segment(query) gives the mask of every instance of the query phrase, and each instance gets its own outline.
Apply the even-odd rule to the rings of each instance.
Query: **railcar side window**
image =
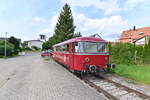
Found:
[[[90,53],[104,53],[108,52],[107,45],[107,43],[105,42],[76,42],[75,45],[75,52],[79,52]]]
[[[58,46],[54,48],[56,51],[61,52],[69,52],[69,44],[65,44],[65,45]]]
[[[68,43],[66,46],[66,51],[69,52],[69,47],[70,47]]]

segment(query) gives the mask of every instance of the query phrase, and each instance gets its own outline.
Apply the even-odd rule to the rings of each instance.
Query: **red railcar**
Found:
[[[86,72],[84,73],[89,72],[95,73],[100,71],[101,70],[106,70],[106,69],[111,67],[115,67],[115,65],[111,64],[109,64],[109,55],[108,48],[107,46],[108,42],[102,39],[93,37],[78,37],[80,38],[76,38],[65,41],[57,44],[53,46],[54,51],[53,54],[53,58],[57,61],[63,64],[68,67],[69,70],[73,72],[81,72],[79,73]]]

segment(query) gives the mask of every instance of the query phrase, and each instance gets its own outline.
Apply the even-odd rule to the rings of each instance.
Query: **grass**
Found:
[[[120,64],[119,66],[118,64],[114,72],[115,74],[125,77],[134,81],[150,85],[150,64],[149,66],[147,65],[148,66],[140,65],[142,66],[132,65],[128,65]]]

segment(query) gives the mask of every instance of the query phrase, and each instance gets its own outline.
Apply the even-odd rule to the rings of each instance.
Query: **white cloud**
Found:
[[[125,4],[124,5],[124,10],[133,9],[135,7],[144,3],[148,3],[146,1],[148,0],[127,0]]]
[[[112,40],[114,40],[114,37],[109,37],[114,35],[118,36],[127,25],[128,23],[128,21],[123,19],[120,15],[116,15],[108,17],[98,18],[91,18],[82,13],[83,14],[76,13],[74,10],[74,8],[72,8],[72,11],[74,19],[75,25],[77,26],[76,31],[77,32],[81,32],[83,36],[87,36],[97,33],[102,33],[102,37],[105,37],[105,39]],[[51,37],[54,32],[54,30],[58,17],[59,14],[57,14],[53,16],[50,20],[50,22],[49,27],[44,29],[39,32],[41,35],[41,33],[46,34],[47,34],[49,38],[50,35]],[[90,2],[85,2],[87,4],[85,4],[84,3],[84,0],[81,0],[80,3],[73,0],[70,1],[75,2],[75,3],[72,4],[76,5],[80,5],[81,2],[83,4],[82,6],[86,5],[84,6],[89,6],[94,2],[99,0],[90,1],[92,0],[86,0]],[[107,10],[107,14],[113,11],[113,8],[112,11],[111,10]],[[105,3],[102,5],[106,6]],[[113,0],[108,0],[111,1]],[[118,0],[114,0],[116,1]],[[117,36],[116,38],[118,38]]]
[[[123,18],[119,15],[117,15],[109,17],[99,18],[94,18],[96,19],[90,18],[88,17],[83,14],[77,14],[77,13],[73,11],[73,15],[75,23],[75,24],[77,27],[76,31],[79,32],[81,32],[83,36],[87,36],[97,33],[102,33],[102,37],[103,37],[108,40],[113,40],[119,37],[113,38],[115,37],[111,37],[109,36],[115,35],[116,35],[116,36],[120,34],[123,29],[127,24],[127,20],[123,20]],[[58,14],[54,16],[50,19],[50,22],[49,27],[44,29],[39,32],[39,34],[45,34],[49,37],[53,35],[55,26],[58,18]]]
[[[55,27],[57,21],[58,15],[54,15],[50,20],[50,22],[47,28],[44,29],[38,32],[38,34],[44,34],[48,36],[49,37],[53,35]]]
[[[118,13],[122,11],[125,11],[133,9],[134,7],[138,7],[137,6],[142,4],[143,5],[145,4],[146,5],[150,4],[150,2],[147,0],[127,0],[124,2],[125,3],[121,5],[119,1],[120,0],[60,0],[64,3],[68,3],[73,7],[84,7],[82,8],[89,7],[95,7],[96,9],[104,11],[104,15],[110,15]]]
[[[32,19],[34,20],[33,21],[36,23],[45,23],[46,21],[44,18],[36,17]]]
[[[74,7],[78,6],[83,7],[91,7],[92,6],[100,10],[102,10],[106,13],[103,14],[108,15],[113,14],[118,12],[122,10],[119,6],[118,1],[119,0],[102,0],[104,1],[100,0],[85,0],[87,1],[83,0],[62,0],[63,3],[67,3],[66,2],[70,4],[70,5]]]
[[[103,34],[101,35],[107,39],[109,39],[109,36],[113,35],[117,35],[115,36],[119,35],[119,32],[120,34],[122,30],[127,24],[127,20],[123,20],[121,16],[119,15],[109,17],[99,18],[93,19],[88,17],[83,14],[75,14],[74,19],[75,17],[75,22],[77,26],[77,30],[81,32],[81,34],[82,32],[84,36],[88,36],[92,34],[98,33],[102,33]]]

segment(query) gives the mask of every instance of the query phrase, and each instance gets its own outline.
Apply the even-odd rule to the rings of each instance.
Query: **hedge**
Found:
[[[8,42],[7,43],[6,52],[7,56],[12,56],[14,53],[14,45]],[[4,43],[5,45],[4,41],[0,40],[0,57],[5,56],[5,46]]]
[[[139,46],[134,44],[128,43],[118,43],[112,46],[113,45],[109,44],[110,56],[111,56],[110,59],[111,63],[122,64],[149,64],[150,62],[150,41],[149,39],[149,43],[144,45]]]

